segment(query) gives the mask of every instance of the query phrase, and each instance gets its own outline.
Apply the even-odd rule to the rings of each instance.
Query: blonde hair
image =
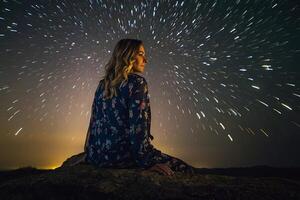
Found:
[[[111,99],[114,95],[117,96],[116,90],[116,86],[121,82],[128,79],[128,74],[132,72],[133,72],[133,63],[135,62],[135,58],[134,58],[137,53],[139,49],[140,45],[143,45],[143,42],[141,40],[133,39],[122,39],[120,40],[119,40],[115,47],[113,51],[112,56],[108,62],[105,66],[105,74],[103,78],[104,80],[104,89],[105,87],[104,98],[107,99]]]

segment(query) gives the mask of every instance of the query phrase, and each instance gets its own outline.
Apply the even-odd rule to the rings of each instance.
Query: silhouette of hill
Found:
[[[196,174],[185,174],[178,172],[173,176],[169,177],[154,172],[144,171],[141,169],[117,169],[97,168],[93,166],[85,164],[80,164],[73,166],[63,166],[53,170],[41,170],[30,167],[7,171],[0,171],[0,199],[89,199],[141,199],[145,200],[150,199],[253,199],[257,200],[262,199],[300,199],[300,191],[299,168],[291,168],[287,169],[262,166],[243,168],[211,169],[197,169]]]

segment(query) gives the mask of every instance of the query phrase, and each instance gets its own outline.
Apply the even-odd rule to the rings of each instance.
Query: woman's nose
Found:
[[[147,63],[147,60],[144,56],[144,63]]]

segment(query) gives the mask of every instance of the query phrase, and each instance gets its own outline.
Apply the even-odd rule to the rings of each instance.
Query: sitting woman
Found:
[[[165,175],[173,175],[175,171],[194,173],[194,168],[183,161],[179,159],[166,154],[154,148],[150,141],[154,139],[150,132],[151,116],[150,102],[147,83],[143,75],[146,63],[145,50],[142,41],[133,39],[122,39],[116,44],[111,58],[105,68],[105,74],[102,80],[100,80],[98,87],[95,93],[90,121],[85,144],[85,161],[95,166],[109,168],[143,168],[152,171],[156,171]]]

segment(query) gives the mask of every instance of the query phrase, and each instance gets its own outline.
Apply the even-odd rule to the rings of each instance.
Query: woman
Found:
[[[194,173],[194,168],[183,161],[179,159],[163,153],[153,147],[149,141],[154,139],[150,132],[151,118],[151,113],[147,82],[143,76],[144,69],[147,62],[145,55],[145,50],[142,41],[133,39],[122,39],[116,44],[111,58],[105,67],[105,74],[103,78],[99,83],[93,103],[91,117],[85,144],[86,162],[100,167],[117,168],[143,168],[152,171],[156,171],[165,175],[173,175],[174,171],[189,172]]]

